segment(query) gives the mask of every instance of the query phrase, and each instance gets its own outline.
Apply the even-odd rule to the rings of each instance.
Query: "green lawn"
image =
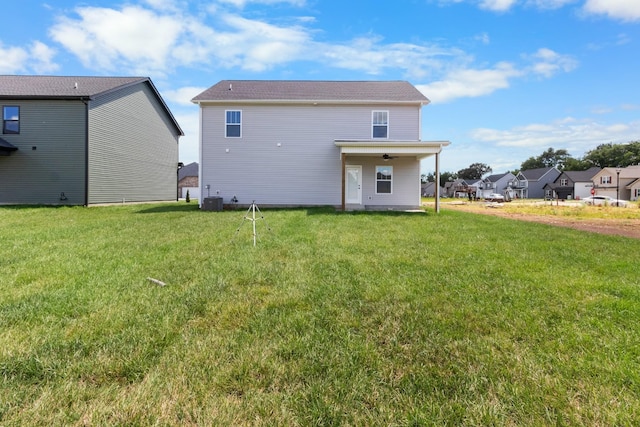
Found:
[[[264,221],[257,221],[258,245],[253,247],[250,222],[243,219],[245,211],[201,212],[191,203],[86,208],[0,207],[0,425],[437,425],[640,425],[640,302],[638,257],[640,241],[448,210],[437,214],[368,213],[336,213],[331,209],[263,210]],[[166,282],[166,287],[153,284],[148,277]]]

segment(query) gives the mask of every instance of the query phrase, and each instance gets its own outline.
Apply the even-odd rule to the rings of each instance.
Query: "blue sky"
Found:
[[[3,24],[0,28],[0,74],[150,76],[187,135],[180,142],[180,160],[186,163],[198,160],[198,109],[189,99],[222,79],[382,80],[409,80],[432,101],[423,111],[422,140],[451,140],[442,157],[441,170],[455,172],[477,162],[486,163],[497,173],[518,168],[523,161],[550,148],[567,149],[575,158],[602,143],[640,141],[640,0],[396,0],[392,2],[356,0],[223,0],[195,1],[168,0],[90,1],[62,0],[51,1],[25,0],[3,3]],[[434,170],[432,160],[423,162],[424,173]]]

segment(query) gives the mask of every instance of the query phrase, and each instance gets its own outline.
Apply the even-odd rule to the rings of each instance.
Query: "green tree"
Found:
[[[600,145],[594,149],[586,153],[583,159],[591,164],[602,168],[607,167],[626,167],[631,165],[640,164],[640,141],[636,141],[623,144],[617,144],[609,143]]]
[[[490,166],[483,163],[472,163],[468,168],[462,169],[457,172],[457,177],[463,179],[481,179],[485,174],[493,172]]]
[[[539,156],[535,157],[531,157],[521,164],[521,170],[525,170],[548,167],[556,167],[563,170],[565,164],[571,157],[567,150],[563,149],[556,150],[550,147]]]

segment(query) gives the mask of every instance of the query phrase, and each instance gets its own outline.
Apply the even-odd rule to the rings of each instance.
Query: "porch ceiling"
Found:
[[[419,159],[425,158],[440,153],[444,147],[451,143],[448,141],[413,141],[391,140],[335,140],[335,145],[339,147],[342,154],[355,154],[363,156],[381,156],[385,154],[394,157],[415,157]]]

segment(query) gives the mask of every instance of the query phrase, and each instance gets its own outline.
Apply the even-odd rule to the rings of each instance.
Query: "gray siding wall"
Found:
[[[14,102],[2,100],[0,105],[20,106],[20,134],[14,135],[6,134],[0,136],[19,148],[9,156],[0,156],[0,204],[58,204],[81,205],[85,203],[85,150],[86,130],[85,126],[86,108],[82,101],[20,101]],[[60,200],[60,196],[63,192],[68,200]]]
[[[277,205],[299,206],[328,205],[339,206],[341,202],[342,168],[339,148],[333,143],[337,139],[371,139],[371,115],[373,110],[389,110],[389,139],[419,140],[420,129],[420,108],[407,106],[382,107],[378,106],[307,105],[243,105],[221,106],[202,105],[201,110],[201,197],[221,196],[227,204],[235,195],[240,204]],[[394,167],[394,195],[369,199],[363,194],[363,204],[391,204],[415,206],[419,204],[419,160],[397,159],[399,167]],[[225,138],[225,110],[242,110],[242,138]],[[379,159],[372,158],[359,160],[363,166],[363,189],[374,180],[375,164]],[[415,183],[404,189],[403,181],[410,181],[409,175],[415,175]],[[359,164],[350,158],[348,164]]]
[[[149,87],[145,84],[139,84],[113,93],[91,102],[89,116],[89,204],[152,201],[163,201],[176,200],[177,181],[178,145],[179,135]]]

